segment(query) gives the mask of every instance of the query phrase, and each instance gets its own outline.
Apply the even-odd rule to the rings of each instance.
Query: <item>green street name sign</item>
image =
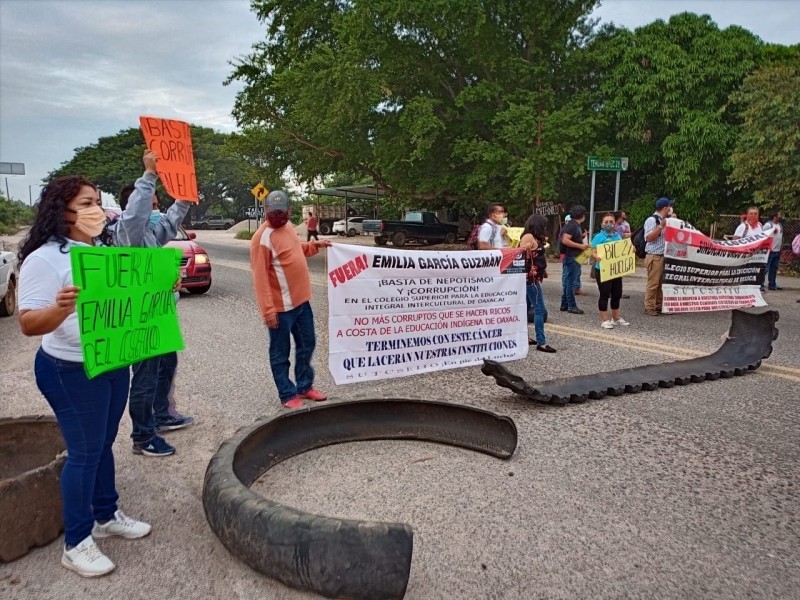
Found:
[[[609,157],[589,156],[587,159],[587,170],[592,171],[626,171],[628,167],[628,157]]]

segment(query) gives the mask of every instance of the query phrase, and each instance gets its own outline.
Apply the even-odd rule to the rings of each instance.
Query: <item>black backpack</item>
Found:
[[[646,243],[644,226],[640,226],[632,233],[631,240],[634,247],[636,256],[641,259],[646,258]],[[656,221],[657,226],[660,222],[661,218],[657,215],[653,215]]]

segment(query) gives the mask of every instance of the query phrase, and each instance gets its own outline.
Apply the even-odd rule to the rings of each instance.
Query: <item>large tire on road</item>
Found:
[[[350,228],[347,233],[348,237],[354,237],[356,234],[357,233],[355,228]]]
[[[444,239],[444,243],[447,244],[451,244],[449,245],[455,244],[455,243],[457,239],[456,233],[452,232],[448,232],[450,233],[447,233]]]
[[[0,316],[9,316],[13,315],[16,309],[16,280],[12,277],[8,283],[7,293],[0,303]]]
[[[392,239],[392,244],[397,247],[402,247],[406,245],[407,239],[407,235],[405,231],[398,231],[393,234]]]
[[[305,512],[258,495],[248,488],[275,465],[302,453],[334,444],[373,440],[416,440],[449,444],[504,459],[511,459],[517,444],[517,429],[512,419],[483,410],[450,403],[407,399],[365,399],[311,407],[261,419],[238,430],[233,437],[223,443],[210,461],[205,474],[202,497],[205,514],[211,529],[230,552],[255,570],[297,589],[309,590],[330,598],[401,600],[406,592],[412,561],[413,529],[405,523],[341,519]]]
[[[319,225],[319,233],[323,235],[330,235],[332,231],[332,225],[326,222],[320,222]]]
[[[387,238],[384,236],[376,236],[374,239],[376,245],[379,246],[385,246],[387,243]]]

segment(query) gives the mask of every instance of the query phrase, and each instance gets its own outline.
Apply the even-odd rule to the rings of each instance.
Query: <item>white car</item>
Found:
[[[16,291],[18,275],[17,270],[17,257],[14,253],[5,251],[0,251],[0,317],[13,315],[16,309]]]
[[[332,232],[342,236],[346,235],[351,237],[357,235],[361,235],[363,232],[363,221],[368,217],[360,216],[354,216],[347,219],[347,225],[345,225],[345,220],[336,221],[333,225]]]

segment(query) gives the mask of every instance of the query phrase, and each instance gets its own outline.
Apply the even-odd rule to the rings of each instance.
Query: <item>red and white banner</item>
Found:
[[[329,369],[337,384],[391,378],[479,364],[485,359],[506,361],[524,358],[528,352],[524,259],[520,250],[462,251],[413,251],[335,244],[328,249]]]
[[[767,233],[761,233],[736,240],[713,240],[679,219],[668,219],[665,231],[665,267],[662,285],[664,313],[697,312],[766,306],[760,288],[763,283],[765,268],[773,238]]]

